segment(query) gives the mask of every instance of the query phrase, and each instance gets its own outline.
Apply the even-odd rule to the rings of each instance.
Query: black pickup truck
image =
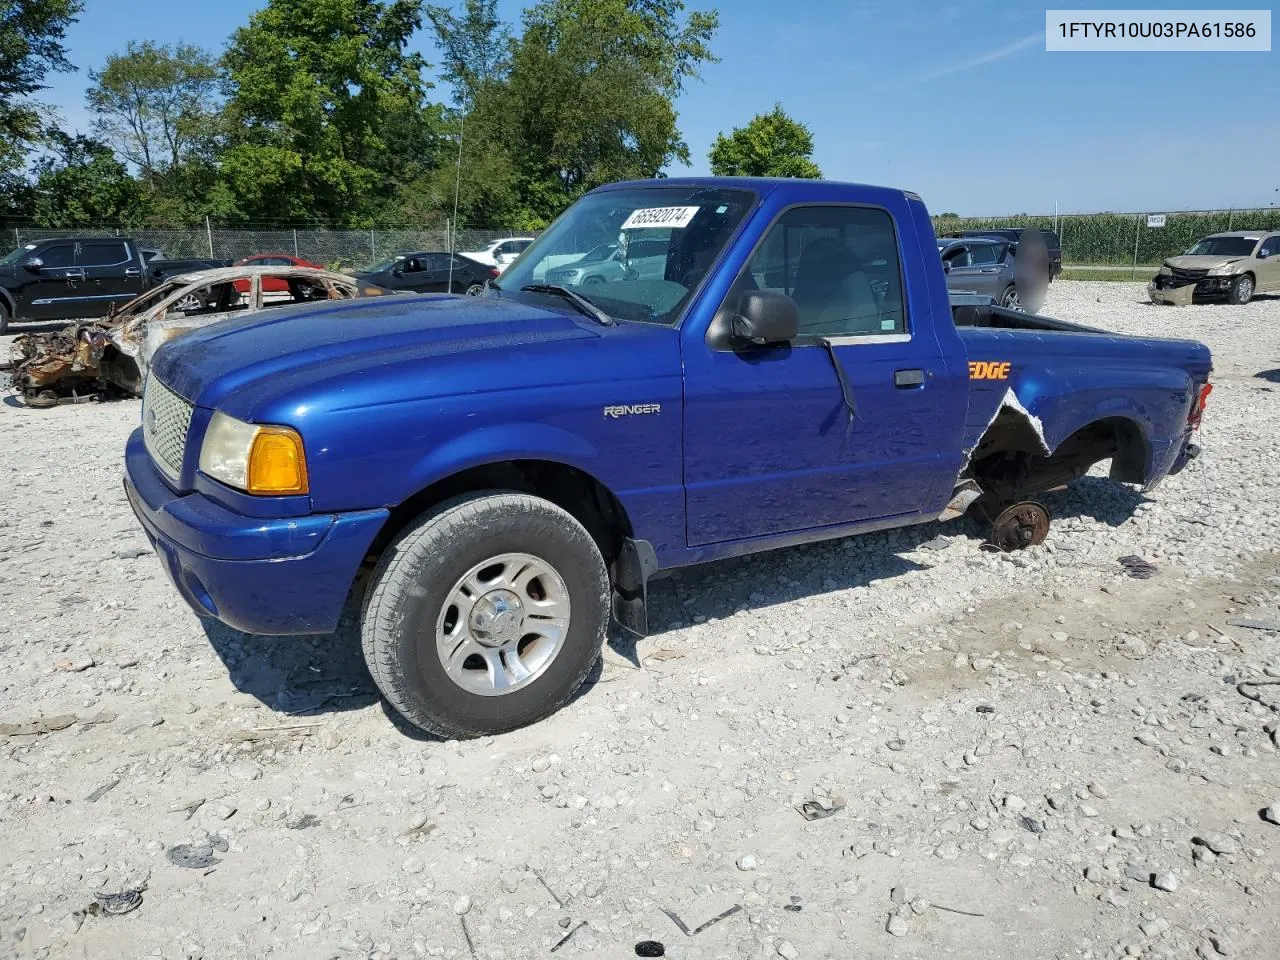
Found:
[[[65,320],[103,316],[171,275],[230,265],[229,261],[212,259],[180,260],[150,258],[133,240],[113,237],[88,237],[45,240],[26,244],[0,258],[0,334],[14,321]]]

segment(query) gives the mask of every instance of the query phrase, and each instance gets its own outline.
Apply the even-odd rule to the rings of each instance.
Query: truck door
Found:
[[[141,293],[144,285],[142,265],[134,259],[128,244],[122,240],[106,238],[99,240],[86,240],[77,244],[76,264],[83,274],[78,283],[81,288],[80,296],[75,306],[76,312],[66,316],[87,317],[103,316],[108,313],[112,305],[122,305]]]
[[[967,403],[967,383],[948,372],[933,326],[920,251],[903,199],[901,211],[872,206],[808,205],[789,207],[776,218],[717,309],[732,312],[743,290],[768,289],[789,295],[799,307],[799,336],[789,345],[754,348],[717,344],[715,335],[686,341],[685,466],[688,541],[694,546],[940,510],[954,479],[956,446]],[[904,261],[917,278],[904,294]],[[904,222],[911,233],[905,249],[896,224]]]
[[[75,263],[75,244],[70,241],[62,243],[55,243],[34,252],[32,256],[42,261],[42,266],[33,269],[19,265],[20,276],[26,278],[16,286],[17,316],[29,319],[56,319],[76,315],[68,312],[68,302],[82,291],[78,282],[79,271]]]
[[[996,243],[979,243],[969,244],[969,256],[967,264],[958,271],[961,277],[960,283],[963,288],[997,299],[1004,289],[996,289],[1001,280],[1001,267],[997,260],[997,254],[1000,248]],[[953,265],[953,275],[957,271]]]

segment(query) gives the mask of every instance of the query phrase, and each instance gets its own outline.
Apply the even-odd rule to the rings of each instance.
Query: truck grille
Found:
[[[149,375],[144,386],[142,413],[145,446],[154,461],[172,479],[176,479],[180,472],[193,405],[173,391],[154,376]]]

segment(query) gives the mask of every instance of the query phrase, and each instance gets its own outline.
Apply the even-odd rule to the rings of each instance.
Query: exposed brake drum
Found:
[[[1004,553],[1043,543],[1049,530],[1051,519],[1048,509],[1040,503],[1033,501],[1023,501],[1007,507],[998,514],[992,522],[992,528],[987,543]]]

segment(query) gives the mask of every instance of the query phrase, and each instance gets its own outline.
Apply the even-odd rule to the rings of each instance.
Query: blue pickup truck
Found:
[[[594,190],[571,207],[481,296],[335,301],[233,319],[174,340],[156,353],[145,390],[141,425],[126,445],[126,494],[179,592],[196,612],[251,634],[333,632],[347,603],[361,603],[363,645],[371,673],[389,702],[415,726],[453,738],[499,732],[543,718],[571,699],[599,656],[609,617],[643,635],[647,581],[664,570],[773,548],[984,511],[1002,548],[1043,540],[1049,517],[1032,496],[1061,486],[1108,459],[1113,479],[1150,488],[1188,462],[1209,387],[1210,353],[1196,342],[1128,338],[998,307],[989,298],[949,296],[929,216],[919,196],[901,190],[820,181],[696,178],[620,183]],[[651,251],[660,240],[666,266],[581,286],[547,283],[543,260],[561,264],[604,243]]]

